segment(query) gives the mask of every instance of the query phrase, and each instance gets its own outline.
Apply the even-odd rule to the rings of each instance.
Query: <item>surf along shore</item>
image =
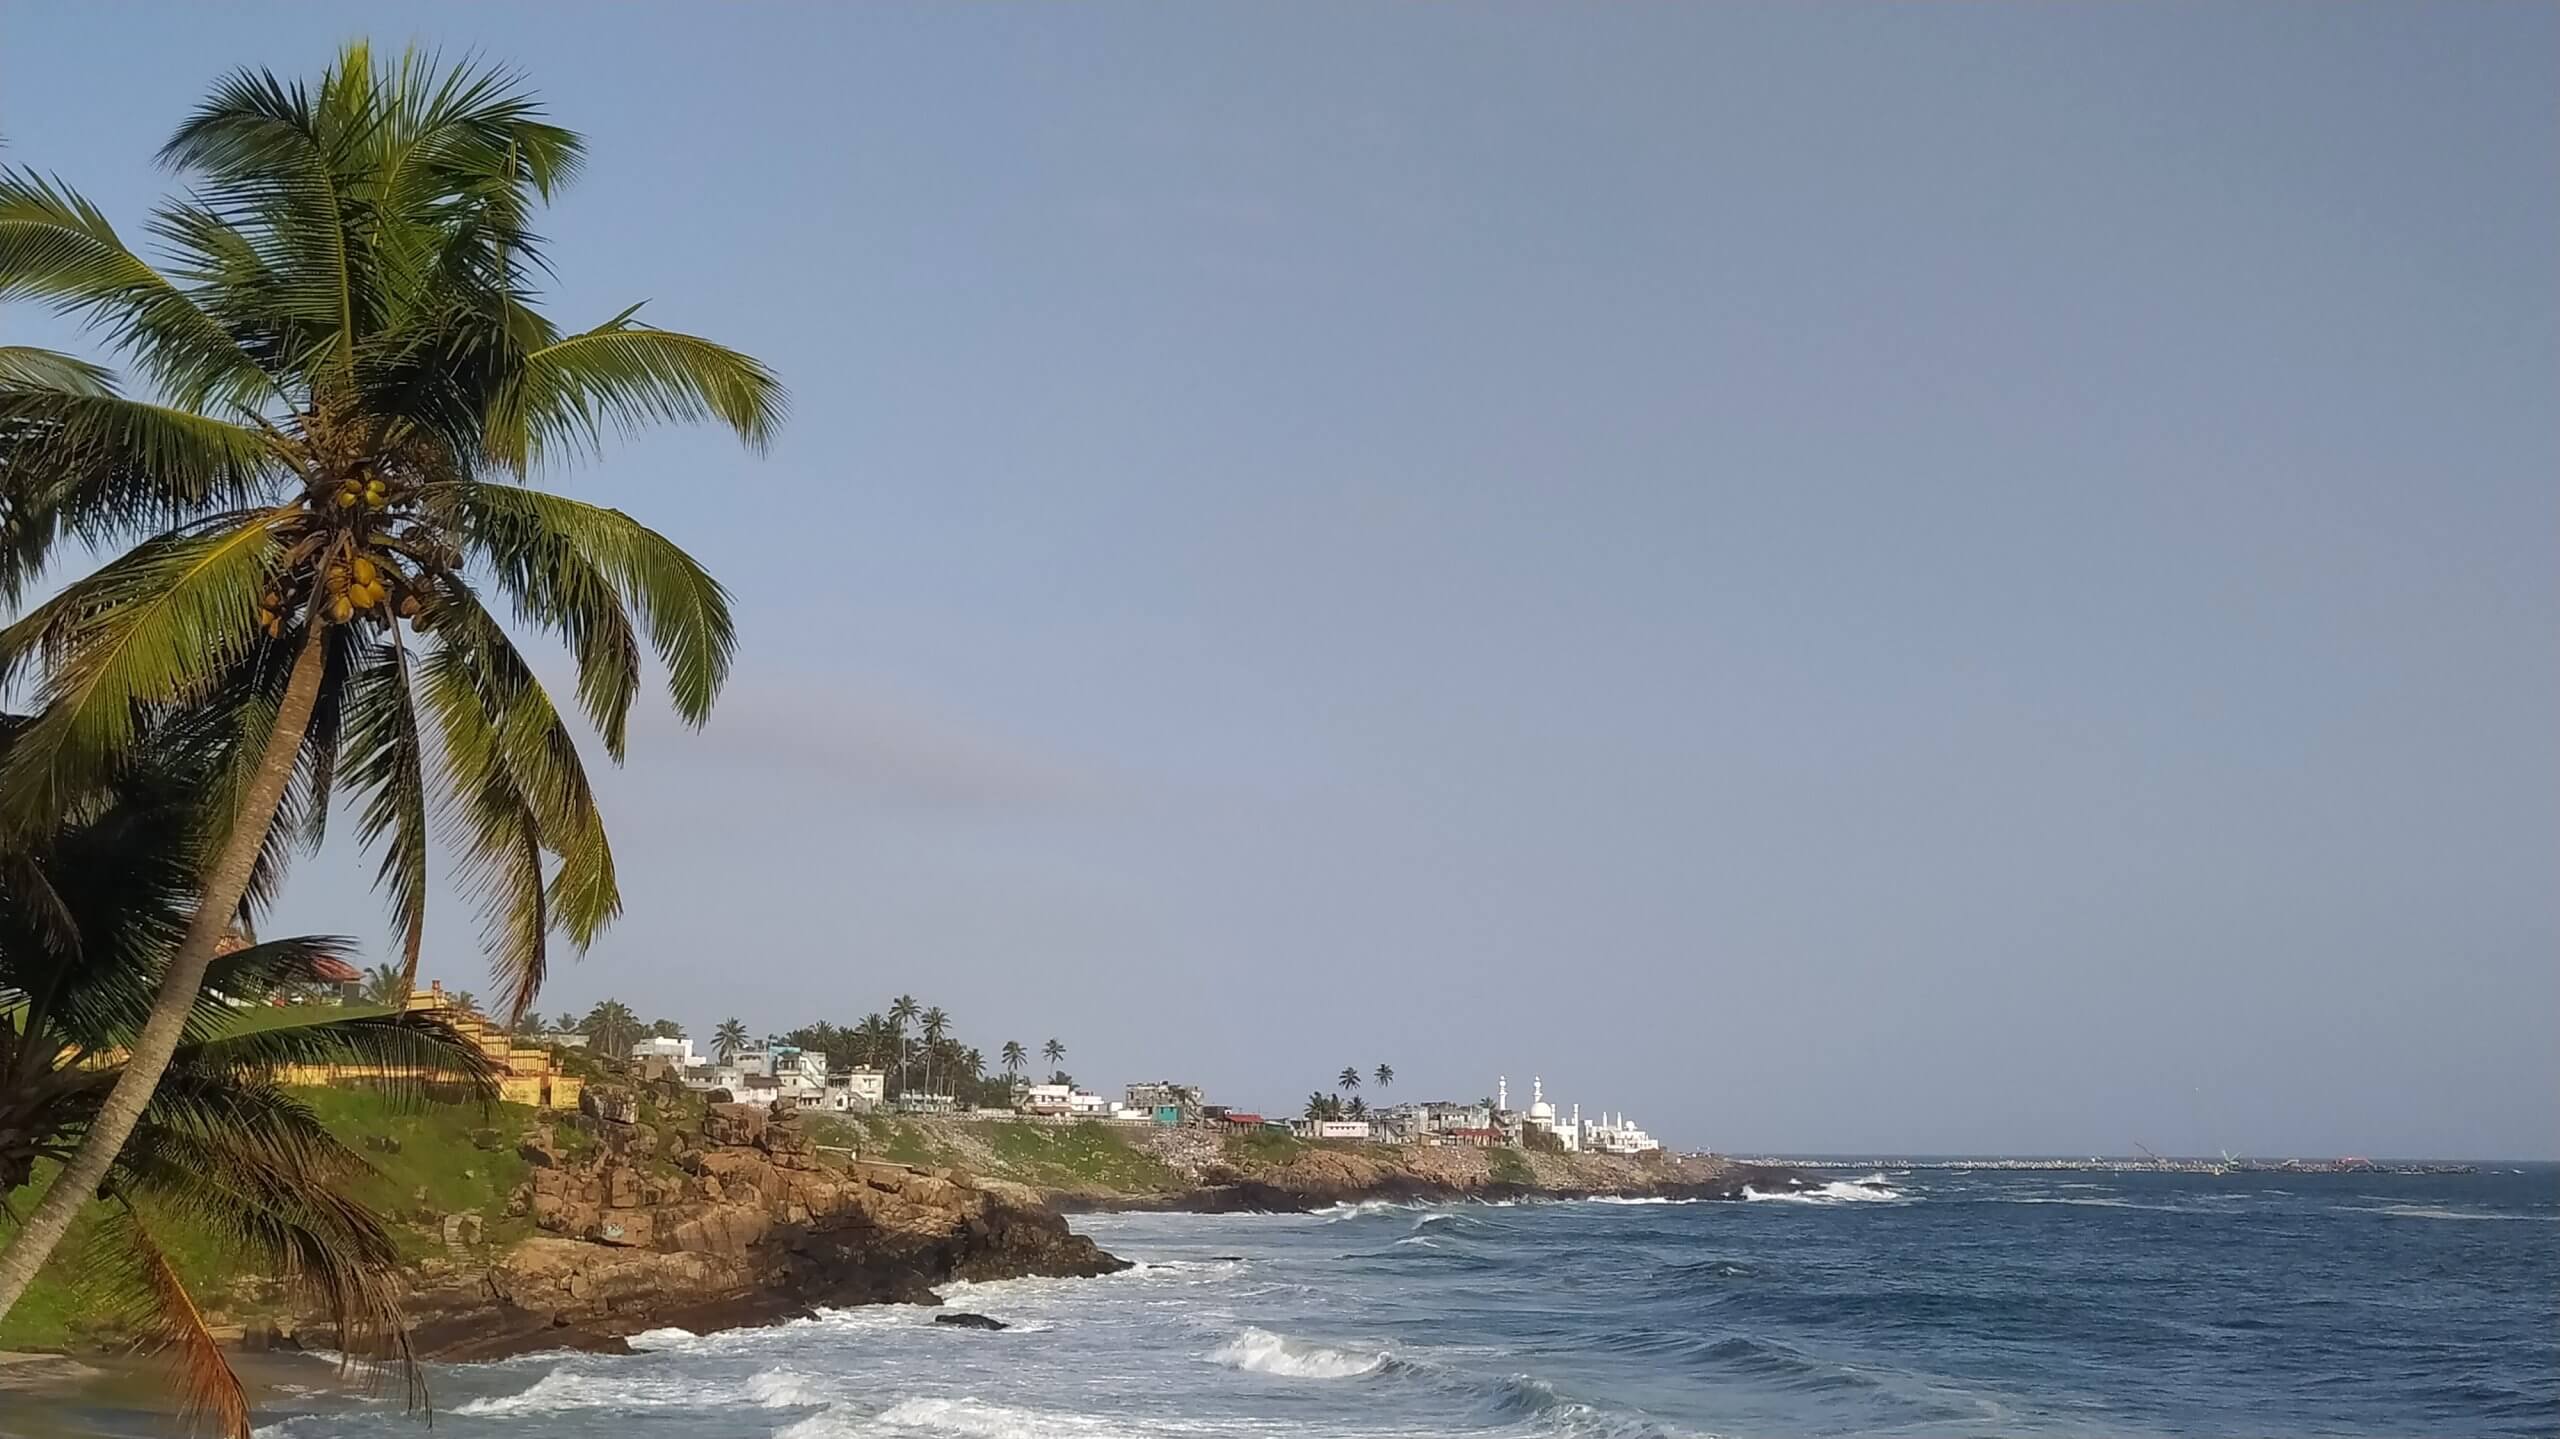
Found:
[[[780,1322],[821,1308],[885,1302],[940,1304],[935,1288],[956,1280],[1101,1276],[1129,1266],[1071,1229],[1066,1215],[1096,1211],[1303,1212],[1356,1203],[1566,1200],[1607,1196],[1724,1199],[1807,1188],[1818,1181],[1795,1170],[1695,1156],[1636,1159],[1489,1149],[1304,1142],[1273,1134],[1229,1136],[1206,1130],[905,1116],[837,1116],[710,1101],[671,1085],[630,1083],[602,1074],[572,1114],[518,1108],[395,1114],[356,1090],[315,1090],[305,1095],[380,1171],[373,1202],[398,1216],[410,1264],[412,1337],[419,1358],[476,1362],[547,1349],[624,1350],[626,1336],[669,1326],[699,1332]],[[326,1319],[292,1311],[281,1286],[262,1276],[223,1271],[215,1254],[186,1255],[220,1330],[242,1352],[342,1349]],[[58,1295],[13,1320],[0,1348],[92,1356],[131,1341]],[[16,1387],[61,1377],[58,1365],[0,1367],[0,1388]]]

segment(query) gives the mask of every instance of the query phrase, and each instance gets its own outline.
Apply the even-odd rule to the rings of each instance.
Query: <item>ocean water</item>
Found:
[[[954,1285],[950,1303],[1012,1324],[1000,1334],[934,1326],[928,1309],[871,1306],[759,1331],[645,1335],[634,1357],[548,1355],[436,1371],[437,1433],[456,1439],[953,1439],[1103,1439],[1107,1436],[1729,1436],[2552,1435],[2560,1432],[2560,1168],[2436,1177],[1889,1172],[1798,1198],[1732,1203],[1602,1202],[1414,1207],[1374,1204],[1313,1216],[1103,1216],[1077,1221],[1142,1268],[1110,1279]],[[419,1433],[393,1409],[315,1397],[265,1413],[267,1439]]]

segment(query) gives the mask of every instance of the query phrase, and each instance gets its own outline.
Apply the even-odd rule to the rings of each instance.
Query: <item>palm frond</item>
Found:
[[[180,409],[76,388],[0,386],[0,506],[9,521],[0,537],[0,592],[13,601],[41,572],[56,540],[74,534],[97,546],[118,543],[135,533],[197,519],[209,508],[226,509],[257,501],[271,492],[282,469],[267,438],[251,428]]]
[[[495,1100],[497,1071],[479,1048],[445,1021],[413,1011],[350,1016],[325,1009],[291,1022],[274,1023],[269,1015],[257,1015],[258,1025],[189,1044],[170,1068],[262,1075],[284,1065],[303,1065],[346,1072],[348,1081],[379,1089],[396,1104],[411,1105],[463,1095],[483,1103]]]
[[[409,656],[397,642],[379,648],[369,664],[355,674],[347,704],[346,737],[349,780],[365,798],[357,821],[362,842],[384,847],[375,881],[391,905],[395,930],[403,943],[403,977],[414,983],[422,944],[426,905],[429,838],[425,737],[419,725]]]
[[[780,424],[788,401],[777,377],[757,359],[707,339],[637,324],[628,311],[603,325],[530,351],[488,411],[485,442],[491,457],[523,473],[551,459],[599,453],[608,434],[630,434],[657,424],[716,421],[727,425],[752,449],[762,451]]]
[[[620,638],[594,589],[599,580],[642,611],[653,647],[667,667],[670,695],[680,715],[697,727],[706,721],[734,657],[735,633],[726,590],[682,548],[623,512],[517,486],[482,484],[467,487],[460,501],[466,533],[527,617],[562,628],[580,649],[582,692],[589,684],[589,642],[600,652],[590,709],[617,759],[621,751],[621,720],[628,710],[630,669],[611,648]]]
[[[278,397],[274,380],[254,363],[222,325],[124,244],[102,212],[68,187],[24,170],[0,170],[0,302],[30,298],[51,303],[58,311],[94,322],[176,403],[189,408],[217,403],[251,411]]]
[[[249,1439],[251,1429],[247,1394],[179,1274],[130,1202],[113,1207],[97,1231],[112,1258],[89,1266],[83,1280],[93,1309],[119,1312],[143,1348],[174,1353],[180,1422],[192,1433],[208,1427],[229,1439]]]
[[[530,1007],[547,972],[547,933],[556,923],[581,950],[620,909],[609,842],[572,739],[546,694],[500,628],[464,594],[451,592],[441,604],[436,648],[420,666],[419,696],[436,727],[448,781],[438,823],[457,858],[455,882],[478,900],[490,963],[510,1026]],[[555,873],[545,882],[544,854],[558,857]]]
[[[259,1115],[260,1107],[309,1113],[271,1086],[244,1086],[213,1128],[188,1128],[147,1120],[115,1170],[115,1186],[189,1220],[237,1250],[256,1256],[327,1313],[338,1330],[338,1348],[349,1354],[385,1352],[402,1368],[413,1408],[426,1402],[423,1378],[414,1365],[399,1302],[400,1253],[382,1218],[347,1193],[345,1182],[371,1172],[362,1160],[310,1121],[314,1132],[307,1147],[280,1146],[269,1136],[289,1129],[295,1120],[272,1121]]]
[[[0,680],[33,655],[44,659],[43,713],[17,740],[0,772],[0,812],[24,824],[49,823],[71,797],[102,783],[132,743],[141,717],[204,696],[250,649],[256,636],[259,597],[278,556],[269,522],[259,518],[222,533],[152,538],[0,632]]]
[[[101,396],[113,394],[112,373],[101,366],[53,351],[31,346],[0,346],[0,387],[50,390],[72,395]]]

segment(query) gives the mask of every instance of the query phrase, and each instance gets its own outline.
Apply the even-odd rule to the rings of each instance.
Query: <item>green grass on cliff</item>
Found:
[[[504,1217],[507,1198],[529,1170],[516,1151],[516,1139],[535,1114],[522,1106],[439,1105],[401,1110],[378,1092],[359,1088],[305,1088],[292,1091],[376,1171],[353,1186],[355,1196],[384,1216],[404,1253],[416,1258],[442,1251],[441,1216],[468,1212],[482,1216],[484,1244],[505,1244],[530,1232],[529,1220]],[[86,1348],[113,1342],[119,1333],[78,1294],[74,1277],[91,1268],[96,1227],[108,1206],[92,1203],[34,1284],[0,1325],[0,1350]],[[264,1262],[243,1256],[223,1239],[179,1216],[146,1211],[151,1227],[200,1306],[218,1321],[257,1317]],[[397,1154],[366,1147],[366,1136],[387,1136],[399,1142]],[[474,1131],[493,1131],[497,1149],[482,1150],[473,1143]],[[41,1190],[33,1185],[18,1197],[22,1209],[33,1205]]]
[[[1223,1152],[1230,1162],[1248,1166],[1281,1166],[1295,1159],[1308,1148],[1306,1143],[1288,1134],[1271,1130],[1257,1130],[1253,1132],[1229,1135],[1224,1139]]]
[[[1494,1182],[1528,1185],[1537,1183],[1535,1174],[1525,1155],[1518,1150],[1507,1148],[1495,1148],[1487,1151],[1490,1177]]]
[[[996,1122],[984,1126],[1004,1177],[1054,1188],[1085,1187],[1120,1192],[1156,1192],[1180,1186],[1180,1177],[1160,1161],[1130,1144],[1123,1134],[1104,1124],[1089,1121],[1067,1125]]]

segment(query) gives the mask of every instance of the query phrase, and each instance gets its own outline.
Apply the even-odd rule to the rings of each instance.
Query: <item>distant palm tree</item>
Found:
[[[1374,1069],[1374,1078],[1379,1087],[1384,1088],[1391,1087],[1395,1078],[1395,1071],[1391,1065],[1382,1062]]]
[[[397,1007],[405,1003],[409,990],[409,981],[400,966],[385,963],[372,966],[366,971],[362,991],[363,1002],[371,1005]]]
[[[567,1033],[576,1032],[578,1025],[578,1017],[573,1013],[564,1010],[551,1021],[551,1030],[556,1033]]]
[[[648,1030],[649,1036],[672,1039],[682,1039],[686,1037],[683,1026],[674,1020],[662,1018],[650,1023]]]
[[[733,1017],[724,1020],[716,1027],[714,1038],[714,1052],[719,1062],[725,1065],[748,1046],[748,1035],[741,1021]]]
[[[901,994],[894,999],[887,1014],[896,1042],[894,1051],[897,1057],[900,1089],[906,1088],[906,1071],[909,1053],[905,1040],[905,1027],[917,1019],[921,1011],[916,1000],[909,994]]]
[[[1347,1066],[1337,1075],[1337,1081],[1345,1090],[1356,1090],[1362,1082],[1361,1073],[1357,1067]]]
[[[1051,1038],[1043,1046],[1041,1051],[1044,1058],[1054,1065],[1060,1064],[1068,1051],[1059,1039]]]
[[[1363,1099],[1355,1095],[1350,1099],[1345,1107],[1347,1117],[1355,1120],[1364,1118],[1367,1113],[1367,1107]]]
[[[936,1054],[947,1034],[950,1022],[948,1014],[939,1005],[924,1010],[919,1017],[920,1034],[923,1040],[926,1065],[926,1090],[928,1094],[934,1093],[934,1071]]]
[[[854,1047],[866,1067],[886,1071],[894,1065],[899,1046],[896,1028],[884,1015],[876,1012],[866,1016],[856,1027]]]
[[[1000,1052],[1002,1063],[1009,1080],[1018,1082],[1019,1073],[1027,1062],[1028,1053],[1020,1041],[1008,1040],[1002,1046]]]
[[[1328,1118],[1332,1111],[1333,1101],[1320,1091],[1310,1093],[1306,1102],[1304,1112],[1306,1118],[1312,1121]]]
[[[578,1031],[587,1035],[592,1049],[616,1059],[627,1058],[633,1045],[645,1034],[645,1028],[635,1012],[617,999],[600,1000],[577,1025]]]
[[[449,997],[449,1002],[454,1009],[463,1014],[478,1016],[479,1010],[475,993],[467,990],[453,992]]]

